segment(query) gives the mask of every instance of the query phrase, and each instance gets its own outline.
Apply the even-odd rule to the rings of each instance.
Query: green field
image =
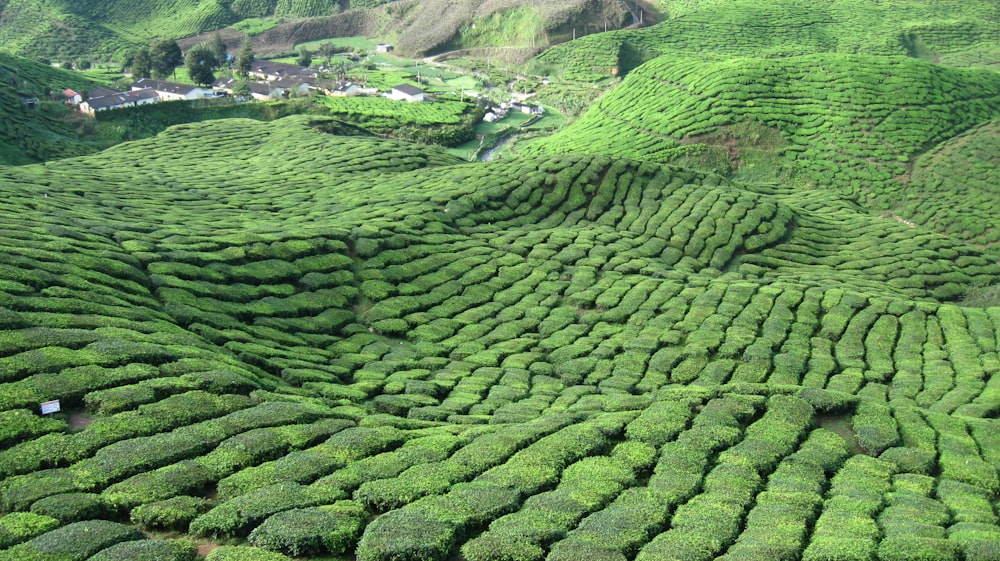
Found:
[[[355,554],[362,560],[491,558],[503,551],[528,559],[633,556],[637,559],[790,558],[909,559],[911,547],[945,560],[989,559],[1000,534],[992,501],[1000,489],[997,433],[1000,309],[958,307],[964,287],[997,279],[1000,265],[960,241],[863,212],[835,192],[735,183],[713,173],[597,156],[545,156],[466,165],[438,150],[386,140],[331,135],[320,117],[298,116],[267,123],[235,119],[174,127],[156,138],[121,145],[98,155],[0,171],[4,231],[0,273],[0,414],[5,419],[0,460],[3,542],[0,559],[119,559],[154,549],[158,559],[190,559],[188,545],[135,533],[135,527],[174,531],[230,543],[208,559],[266,549],[295,556]],[[49,399],[60,399],[65,413],[44,419],[32,411]],[[845,539],[844,525],[861,528]]]
[[[273,103],[199,102],[151,105],[90,120],[72,116],[46,89],[90,88],[95,80],[9,55],[0,60],[0,561],[889,561],[1000,561],[1000,10],[987,0],[825,0],[654,0],[660,22],[650,27],[590,35],[548,51],[523,68],[425,66],[396,56],[374,57],[368,82],[387,87],[421,78],[433,99],[411,104],[378,97],[308,97]],[[416,51],[448,46],[458,28],[469,45],[505,35],[513,45],[543,31],[555,38],[625,8],[614,1],[387,2],[368,0],[350,5],[375,11],[394,42]],[[252,1],[73,6],[10,1],[0,4],[9,25],[104,9],[118,27],[87,19],[95,34],[187,29],[193,13],[255,17],[342,9],[343,3]],[[485,107],[449,90],[469,88],[500,98],[517,75],[547,111],[537,122],[518,112],[494,124],[480,122]],[[508,132],[519,136],[488,162],[468,160]],[[25,46],[9,26],[0,29],[3,45]],[[22,106],[28,94],[46,99],[36,111]],[[59,399],[61,412],[42,415],[40,405]]]

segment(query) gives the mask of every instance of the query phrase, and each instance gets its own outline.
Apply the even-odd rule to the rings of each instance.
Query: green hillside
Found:
[[[918,0],[892,0],[877,2],[862,0],[826,0],[815,2],[784,0],[761,2],[754,0],[664,0],[653,3],[663,12],[664,21],[651,27],[589,36],[547,51],[538,59],[572,79],[590,81],[610,77],[614,68],[625,73],[643,59],[669,53],[692,55],[710,59],[737,57],[775,58],[826,52],[913,56],[949,66],[965,67],[972,66],[1000,68],[1000,9],[990,0],[949,0],[938,2]]]
[[[995,127],[986,124],[1000,117],[1000,74],[982,69],[951,69],[909,57],[820,54],[773,59],[737,58],[716,62],[665,55],[634,70],[621,86],[599,100],[586,114],[561,132],[524,149],[528,153],[593,153],[658,162],[674,162],[716,170],[746,181],[786,182],[808,189],[832,190],[877,211],[896,209],[902,218],[924,223],[946,232],[965,231],[961,220],[986,225],[1000,223],[996,190],[987,186],[996,152]],[[975,177],[966,189],[942,192],[932,174],[947,168],[953,182],[964,183],[966,177]],[[976,228],[959,238],[995,247],[993,227],[990,234]],[[917,205],[948,205],[932,220],[930,210],[917,210]],[[951,139],[982,124],[981,133]],[[968,189],[978,195],[958,195]]]
[[[177,535],[228,540],[206,559],[271,559],[261,549],[299,557],[354,554],[360,560],[756,559],[985,561],[996,558],[997,525],[1000,309],[956,306],[966,287],[996,281],[1000,265],[961,241],[867,213],[835,191],[733,182],[713,173],[604,156],[554,155],[470,165],[435,149],[374,138],[331,136],[326,118],[295,116],[268,123],[238,119],[177,126],[158,136],[80,158],[0,170],[0,261],[0,443],[0,560],[193,559],[195,546]],[[921,169],[944,165],[971,139],[939,147]],[[60,398],[64,414],[43,418],[35,413],[40,402]]]

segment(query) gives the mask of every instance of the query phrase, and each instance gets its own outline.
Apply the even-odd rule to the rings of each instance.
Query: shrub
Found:
[[[60,525],[58,519],[33,513],[23,512],[14,512],[0,518],[0,549],[5,549],[54,529]]]
[[[144,537],[137,529],[121,524],[100,519],[73,523],[37,536],[28,542],[17,545],[5,552],[10,560],[44,559],[48,560],[82,561],[100,551],[117,543],[140,539]]]
[[[407,512],[405,508],[385,513],[368,525],[358,545],[356,553],[358,561],[442,561],[446,558],[454,543],[456,536],[454,524],[435,518],[431,512]]]
[[[66,493],[48,496],[33,503],[30,510],[34,513],[52,517],[58,519],[63,524],[85,520],[103,518],[109,515],[109,509],[100,495],[84,493]]]
[[[195,534],[211,536],[245,536],[252,528],[272,515],[284,511],[327,503],[343,498],[343,492],[336,488],[319,486],[307,487],[291,482],[286,481],[257,489],[247,494],[238,496],[227,502],[217,505],[211,510],[192,521],[190,531]]]
[[[880,544],[877,553],[880,561],[952,561],[957,558],[958,544],[946,539],[938,539],[909,536],[893,536],[885,538]]]
[[[0,484],[0,491],[2,491],[0,507],[6,511],[18,511],[28,509],[33,503],[42,498],[52,495],[77,491],[71,472],[67,469],[57,468],[58,469],[42,470],[27,474],[8,478]]]
[[[270,517],[250,533],[248,540],[250,544],[271,551],[279,551],[294,556],[311,556],[327,554],[340,554],[352,546],[359,537],[367,514],[358,504],[351,501],[342,501],[334,505],[324,507],[297,509],[281,512]]]
[[[187,540],[160,540],[145,539],[133,541],[121,542],[103,550],[91,557],[88,561],[195,561],[197,554],[197,544]]]
[[[210,508],[210,503],[203,498],[188,496],[177,496],[161,501],[153,502],[135,507],[130,514],[132,522],[148,528],[158,528],[163,529],[185,531],[192,520]]]

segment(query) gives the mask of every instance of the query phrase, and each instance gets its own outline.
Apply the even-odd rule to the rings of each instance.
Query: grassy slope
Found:
[[[948,303],[967,284],[997,278],[1000,266],[952,239],[864,213],[834,191],[738,184],[711,173],[597,156],[547,156],[466,165],[437,149],[317,132],[317,117],[298,116],[267,123],[237,119],[183,126],[88,157],[0,170],[3,245],[0,249],[0,413],[5,420],[0,456],[2,509],[61,515],[61,529],[0,551],[3,561],[49,553],[62,560],[131,537],[121,527],[72,522],[100,517],[179,526],[204,535],[248,536],[252,544],[302,553],[304,547],[356,550],[359,560],[445,559],[460,548],[466,559],[487,560],[500,550],[532,559],[622,558],[711,558],[906,559],[920,546],[941,560],[988,559],[999,533],[991,500],[999,489],[997,447],[999,308],[964,308]],[[53,397],[95,418],[82,432],[26,411]],[[162,500],[184,495],[212,497],[183,509]],[[36,527],[4,536],[6,546],[46,531]],[[72,553],[59,548],[66,533],[76,536]],[[866,529],[845,540],[845,523]]]

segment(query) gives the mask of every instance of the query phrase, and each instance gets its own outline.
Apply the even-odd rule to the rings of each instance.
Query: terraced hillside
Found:
[[[0,560],[193,559],[196,546],[179,535],[230,540],[207,559],[279,559],[283,556],[355,555],[358,560],[785,559],[989,561],[998,557],[1000,307],[970,308],[954,304],[969,284],[996,282],[1000,264],[953,238],[866,213],[835,190],[739,183],[708,172],[605,156],[548,155],[469,165],[434,149],[370,138],[330,136],[324,118],[296,116],[269,123],[235,119],[174,127],[156,138],[122,145],[95,156],[1,169],[0,342]],[[41,418],[37,405],[60,398],[65,414]],[[934,165],[954,159],[955,145],[929,155]]]
[[[997,152],[995,119],[1000,118],[1000,74],[986,69],[951,69],[913,58],[823,53],[774,59],[736,58],[715,62],[665,55],[637,68],[617,89],[600,99],[584,116],[559,133],[525,149],[526,153],[590,153],[665,163],[674,162],[717,171],[745,181],[779,182],[805,189],[835,190],[846,198],[906,222],[918,222],[978,244],[996,248],[994,224],[1000,223],[998,192],[990,184]],[[939,188],[959,182],[963,187]],[[941,174],[952,178],[942,185]]]

